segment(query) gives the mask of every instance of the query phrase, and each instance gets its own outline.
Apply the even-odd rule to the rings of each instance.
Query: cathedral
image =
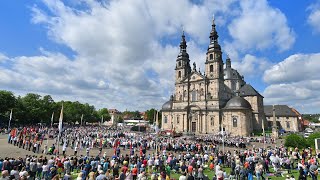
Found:
[[[218,41],[218,34],[216,30],[216,26],[213,19],[212,27],[209,38],[210,42],[206,54],[204,73],[196,69],[196,65],[194,62],[191,69],[189,55],[187,52],[187,45],[184,33],[182,35],[180,45],[180,51],[176,59],[175,76],[175,90],[169,101],[163,104],[162,109],[162,120],[161,129],[166,130],[173,130],[177,132],[197,134],[216,134],[222,131],[233,136],[248,136],[254,131],[261,131],[265,117],[264,113],[263,98],[251,85],[246,83],[243,76],[241,76],[237,70],[232,68],[231,60],[228,56],[224,63],[222,56],[222,51]]]

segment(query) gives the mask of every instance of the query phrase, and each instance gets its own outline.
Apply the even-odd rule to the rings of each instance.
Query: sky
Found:
[[[191,63],[196,62],[203,72],[206,52],[209,43],[209,34],[213,17],[214,17],[225,61],[227,54],[231,59],[233,68],[237,69],[244,76],[246,81],[259,91],[264,97],[264,105],[285,104],[296,109],[302,113],[320,113],[320,0],[192,0],[70,0],[66,1],[54,0],[7,0],[0,3],[0,89],[12,91],[16,95],[23,95],[27,93],[50,94],[55,101],[66,100],[92,104],[97,108],[115,108],[119,110],[143,111],[151,108],[160,109],[174,91],[174,70],[182,32],[185,32]]]

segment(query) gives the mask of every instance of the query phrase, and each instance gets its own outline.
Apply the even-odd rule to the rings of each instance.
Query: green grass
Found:
[[[212,171],[208,168],[206,169],[204,169],[204,173],[209,179],[210,180],[212,179],[214,175],[214,171]],[[268,176],[266,174],[262,175],[266,178],[267,176],[269,180],[271,179],[274,180],[281,180],[285,179],[287,174],[286,173],[282,176],[284,177]],[[178,180],[181,174],[177,173],[175,173],[171,172],[171,174],[170,178]],[[298,179],[299,175],[299,171],[297,170],[292,170],[292,173],[288,175],[294,175],[295,179]],[[78,173],[73,172],[75,173],[72,173],[72,179],[76,179],[78,174]],[[228,173],[226,174],[230,174],[230,168],[222,168]],[[271,174],[273,173],[273,169],[271,168],[270,167]],[[150,178],[151,177],[147,178],[150,179]]]

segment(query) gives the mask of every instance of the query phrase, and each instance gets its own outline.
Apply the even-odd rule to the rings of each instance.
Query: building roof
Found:
[[[252,109],[252,108],[249,102],[243,98],[239,96],[236,96],[234,97],[228,101],[225,107],[225,109]]]
[[[259,92],[253,88],[250,84],[246,84],[240,88],[239,91],[241,97],[250,96],[259,96],[264,97],[260,94],[259,93]]]
[[[172,110],[173,104],[173,96],[171,96],[169,101],[165,102],[162,107],[162,110],[167,111],[168,110]]]
[[[224,71],[224,78],[225,80],[232,79],[237,79],[241,80],[242,78],[242,77],[238,72],[238,71],[232,68],[225,68]]]
[[[287,117],[299,117],[296,115],[297,114],[293,112],[291,108],[290,108],[286,105],[274,105],[275,111],[275,115],[278,117],[282,116]],[[273,116],[273,105],[265,105],[264,107],[264,111],[266,116]]]

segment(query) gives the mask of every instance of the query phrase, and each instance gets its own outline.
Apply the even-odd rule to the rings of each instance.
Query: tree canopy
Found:
[[[83,122],[100,122],[103,116],[103,121],[109,121],[111,117],[107,108],[104,108],[97,110],[94,106],[87,103],[81,103],[77,101],[61,101],[55,102],[51,96],[49,95],[42,96],[38,94],[33,93],[29,93],[24,96],[15,96],[12,92],[8,91],[0,90],[0,126],[6,126],[9,120],[10,111],[13,110],[12,124],[34,124],[38,123],[51,124],[51,117],[54,112],[54,123],[58,123],[59,119],[60,112],[63,104],[64,110],[63,115],[64,113],[63,121],[67,123],[71,123],[80,122],[82,114],[83,116]],[[126,111],[121,114],[131,118],[141,118],[141,113],[138,111]],[[152,124],[156,111],[155,109],[151,109],[146,111],[147,120]],[[120,116],[116,121],[120,122],[124,118]],[[161,116],[159,112],[159,120]]]

